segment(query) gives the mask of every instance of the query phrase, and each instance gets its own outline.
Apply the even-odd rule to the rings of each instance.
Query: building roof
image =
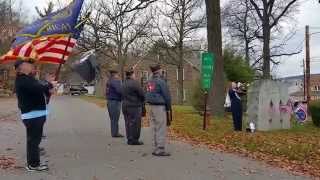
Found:
[[[304,92],[303,91],[300,91],[290,94],[292,96],[299,97],[304,96]],[[311,91],[311,94],[309,95],[314,96],[320,96],[320,91]]]
[[[285,81],[299,79],[303,80],[304,76],[302,75],[297,75],[295,76],[291,76],[280,78],[277,80]],[[320,74],[311,74],[311,78],[315,76],[320,76]]]

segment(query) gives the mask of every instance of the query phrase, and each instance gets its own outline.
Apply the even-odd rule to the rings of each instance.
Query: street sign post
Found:
[[[201,80],[202,88],[204,91],[205,95],[204,104],[205,104],[203,124],[203,130],[207,130],[208,120],[207,106],[208,100],[208,95],[209,91],[211,88],[213,83],[212,79],[213,79],[214,72],[214,68],[215,60],[214,55],[215,54],[206,52],[202,54],[202,58],[201,75]]]

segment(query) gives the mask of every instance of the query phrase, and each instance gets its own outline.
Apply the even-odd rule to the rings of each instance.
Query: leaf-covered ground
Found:
[[[197,146],[205,146],[213,150],[219,150],[224,152],[235,153],[258,160],[261,160],[271,165],[283,168],[297,174],[308,174],[316,177],[320,177],[320,128],[315,127],[311,122],[301,125],[294,123],[292,125],[292,129],[268,132],[261,132],[251,133],[243,132],[239,133],[233,131],[231,119],[229,116],[221,119],[211,119],[209,127],[207,131],[202,131],[202,118],[199,114],[195,112],[193,108],[188,106],[176,106],[174,109],[174,120],[170,130],[170,136],[175,139],[182,140]],[[105,107],[105,102],[102,98],[81,97],[89,102],[93,102],[101,107]],[[144,124],[148,126],[148,118],[146,118]]]
[[[207,131],[201,130],[202,126],[202,117],[195,112],[192,107],[175,107],[174,120],[173,126],[171,128],[172,136],[192,143],[196,145],[205,145],[211,149],[214,149],[229,152],[238,153],[244,156],[250,157],[258,160],[262,160],[272,165],[284,168],[290,171],[297,173],[308,174],[320,177],[320,129],[314,126],[311,122],[301,125],[294,123],[292,129],[279,131],[250,133],[244,132],[241,133],[233,132],[231,118],[227,117],[223,119],[211,119],[210,126]]]

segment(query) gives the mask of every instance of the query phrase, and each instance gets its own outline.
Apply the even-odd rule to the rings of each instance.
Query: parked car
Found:
[[[71,85],[69,92],[71,95],[80,95],[87,94],[88,92],[88,90],[84,87],[81,85]]]

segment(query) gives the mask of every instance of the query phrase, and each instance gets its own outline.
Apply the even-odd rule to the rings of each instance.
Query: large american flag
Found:
[[[27,59],[29,58],[34,59],[41,63],[48,63],[57,64],[64,63],[65,60],[67,60],[76,44],[76,39],[65,36],[49,36],[47,37],[43,37],[32,41],[22,45],[16,47],[0,58],[0,63],[6,63],[4,62],[14,61],[18,58]]]

